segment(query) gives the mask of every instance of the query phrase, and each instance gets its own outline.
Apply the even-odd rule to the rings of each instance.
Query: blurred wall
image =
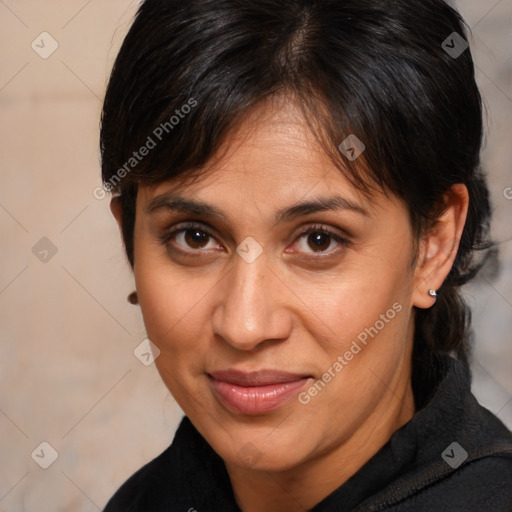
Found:
[[[0,0],[0,109],[2,120],[0,127],[0,326],[0,512],[99,511],[121,483],[144,463],[159,454],[171,441],[182,413],[161,382],[154,365],[146,366],[133,354],[146,335],[139,309],[126,303],[126,295],[133,290],[133,279],[124,258],[119,233],[108,208],[108,198],[97,199],[92,192],[100,185],[98,142],[99,116],[108,73],[139,2],[126,0],[67,0]],[[474,311],[476,338],[474,369],[474,390],[480,401],[512,428],[512,347],[509,336],[512,331],[512,96],[512,0],[460,0],[457,5],[473,30],[472,48],[478,69],[478,80],[488,108],[488,137],[483,156],[489,175],[495,217],[493,230],[495,239],[501,242],[503,269],[494,282],[487,273],[465,291]]]

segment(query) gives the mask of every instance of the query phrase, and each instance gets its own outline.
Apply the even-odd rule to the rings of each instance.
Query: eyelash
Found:
[[[159,237],[162,244],[169,248],[169,244],[174,237],[184,232],[191,230],[196,230],[205,234],[209,237],[215,239],[215,235],[201,224],[193,223],[187,223],[178,226],[170,232],[166,233]],[[312,225],[298,234],[294,241],[295,242],[307,235],[315,233],[321,233],[330,237],[341,245],[346,247],[350,245],[350,241],[346,238],[331,230],[331,229],[321,225]],[[321,255],[336,253],[336,250],[332,250],[328,252],[308,253],[308,256],[300,256],[299,258],[308,261],[328,257]],[[173,250],[177,251],[188,257],[199,257],[203,251],[198,249],[189,251],[174,247]]]

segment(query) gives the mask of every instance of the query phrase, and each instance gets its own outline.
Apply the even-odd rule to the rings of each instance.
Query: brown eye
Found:
[[[180,252],[185,254],[199,256],[204,250],[209,249],[218,248],[215,238],[208,230],[197,224],[185,224],[177,227],[170,232],[160,237],[162,244],[166,246],[169,251],[173,251]]]
[[[205,232],[198,229],[188,229],[183,231],[184,239],[188,246],[194,249],[202,249],[207,243],[210,236],[209,234]]]
[[[307,239],[308,245],[313,251],[318,252],[324,251],[328,249],[331,243],[332,237],[329,235],[322,232],[318,232],[313,234],[309,234]]]
[[[351,243],[346,238],[326,227],[322,226],[314,226],[302,232],[298,237],[296,244],[298,248],[297,252],[309,255],[314,258],[315,254],[328,256],[329,255],[339,253],[343,246],[347,246]],[[329,250],[333,245],[334,241],[334,249]],[[337,249],[335,245],[339,246]]]

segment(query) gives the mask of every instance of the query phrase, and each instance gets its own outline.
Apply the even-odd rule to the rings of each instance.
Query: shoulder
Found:
[[[168,447],[166,450],[154,459],[146,464],[125,481],[108,502],[103,512],[132,512],[139,511],[142,503],[146,507],[154,507],[153,509],[146,508],[147,512],[153,512],[157,510],[158,503],[160,499],[159,493],[161,488],[158,484],[168,472],[168,466],[167,461],[169,458],[171,447]]]
[[[171,445],[157,457],[145,465],[130,477],[117,491],[107,504],[103,512],[190,512],[194,510],[209,510],[212,502],[218,505],[218,509],[227,512],[237,509],[233,498],[228,474],[222,460],[213,450],[194,427],[186,415],[179,426]]]
[[[190,459],[197,444],[195,432],[188,418],[184,417],[179,425],[172,442],[162,453],[146,464],[125,481],[108,502],[103,512],[156,512],[162,510],[162,505],[178,502],[182,494],[184,485],[183,477],[186,479],[187,467],[185,460]]]
[[[437,461],[422,476],[422,485],[418,485],[417,490],[403,504],[405,508],[392,508],[388,510],[414,510],[418,512],[432,510],[439,512],[464,512],[470,510],[477,510],[499,512],[512,512],[512,433],[499,418],[477,402],[473,395],[466,397],[466,414],[465,421],[460,427],[443,433],[447,443],[450,435],[452,440],[441,453],[437,453]]]
[[[466,367],[457,361],[445,358],[444,364],[445,372],[430,399],[423,409],[419,410],[411,421],[394,434],[387,446],[382,452],[380,460],[385,462],[384,467],[392,467],[395,460],[400,462],[396,474],[385,487],[360,503],[356,510],[360,512],[432,512],[463,512],[477,510],[499,512],[512,512],[512,433],[498,417],[480,404],[471,392],[469,376]]]
[[[500,512],[510,512],[512,508],[512,453],[499,453],[474,460],[462,466],[437,482],[427,485],[417,493],[401,504],[386,510],[414,510],[419,512],[435,510],[439,512],[462,512],[473,510]]]
[[[432,481],[427,477],[421,490],[410,498],[415,505],[414,510],[431,510],[451,512],[474,510],[491,510],[497,512],[512,512],[512,433],[500,419],[480,404],[470,392],[464,400],[464,422],[441,435],[448,442],[451,435],[451,441],[437,458],[439,465],[435,463],[437,475],[432,477]],[[423,508],[423,504],[429,508]]]

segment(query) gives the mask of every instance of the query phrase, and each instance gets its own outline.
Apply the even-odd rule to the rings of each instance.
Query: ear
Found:
[[[122,210],[120,198],[119,196],[116,196],[111,199],[110,204],[110,208],[112,213],[115,218],[120,229],[122,230]]]
[[[458,251],[460,241],[467,216],[469,196],[466,186],[462,184],[455,184],[443,194],[444,209],[430,230],[424,234],[420,241],[414,277],[414,289],[412,293],[412,305],[421,308],[429,308],[434,305],[436,298],[429,295],[429,289],[438,290],[446,278],[452,267]]]

